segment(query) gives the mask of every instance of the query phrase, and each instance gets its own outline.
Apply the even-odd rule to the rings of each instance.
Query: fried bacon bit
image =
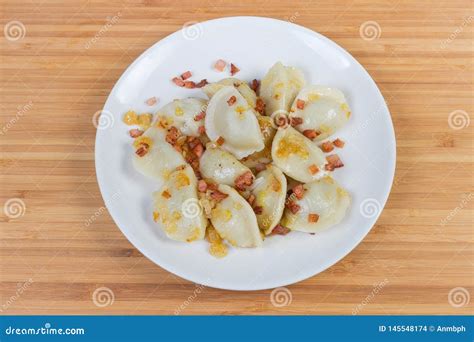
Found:
[[[205,193],[208,187],[207,183],[203,180],[199,180],[198,183],[197,187],[199,192],[204,193]]]
[[[174,146],[175,145],[176,145],[178,139],[181,135],[180,131],[176,128],[176,127],[172,126],[168,129],[168,132],[165,139],[170,144]]]
[[[227,62],[221,59],[217,60],[214,66],[214,67],[217,71],[222,72],[226,66],[227,64]]]
[[[265,103],[259,96],[256,101],[256,105],[255,110],[259,113],[263,115],[264,115],[265,111],[265,107],[266,107]]]
[[[298,204],[293,201],[287,201],[286,205],[290,210],[293,214],[296,214],[301,208]]]
[[[140,157],[141,157],[145,156],[148,152],[149,146],[146,144],[141,144],[139,148],[137,149],[135,153]]]
[[[206,130],[205,131],[205,126],[199,126],[198,128],[198,132],[200,135],[205,134]]]
[[[319,216],[318,214],[310,213],[312,214],[308,214],[308,222],[311,223],[315,223],[319,220]]]
[[[184,87],[185,86],[185,82],[180,78],[178,77],[174,77],[172,80],[176,85],[180,87]]]
[[[334,140],[333,143],[337,148],[343,148],[345,144],[345,142],[338,138]]]
[[[194,121],[199,121],[205,118],[206,114],[207,113],[203,111],[201,112],[194,117]]]
[[[284,235],[288,234],[291,230],[288,228],[279,224],[277,224],[273,229],[271,233],[271,235]]]
[[[194,86],[197,88],[201,88],[208,84],[208,83],[207,79],[203,79]]]
[[[251,83],[250,88],[256,92],[257,92],[258,86],[259,88],[260,83],[257,79],[253,79]]]
[[[322,143],[321,147],[322,151],[327,153],[332,151],[334,148],[334,147],[331,141],[327,141],[327,142]]]
[[[228,197],[228,195],[223,193],[216,189],[212,190],[211,189],[210,195],[211,199],[216,200],[214,201],[219,202],[223,200]]]
[[[235,65],[236,64],[231,63],[231,71],[230,69],[231,76],[233,76],[241,70]]]
[[[171,195],[168,190],[166,190],[162,192],[161,195],[163,197],[167,199],[171,198]]]
[[[181,165],[175,168],[177,169],[174,170],[178,171],[181,171],[185,169],[186,167],[186,165]]]
[[[157,103],[157,99],[156,97],[152,97],[148,99],[147,99],[145,103],[149,106],[152,106],[156,104]]]
[[[256,198],[254,194],[250,194],[247,200],[250,205],[253,206],[254,202],[255,202]]]
[[[316,130],[308,129],[303,131],[303,135],[310,139],[311,140],[315,139],[319,134]]]
[[[131,129],[129,132],[130,137],[135,138],[139,137],[140,136],[145,132],[139,129]]]
[[[267,164],[259,163],[255,166],[256,171],[259,172],[266,170],[267,166],[265,165]]]
[[[251,171],[246,171],[235,179],[234,183],[236,189],[242,191],[246,190],[247,187],[252,185],[254,180],[254,177]]]
[[[303,118],[297,117],[291,117],[291,126],[293,126],[294,127],[299,125],[303,123]]]
[[[231,106],[234,104],[235,104],[236,100],[237,100],[235,96],[231,96],[227,101],[228,105]]]
[[[300,185],[297,185],[292,189],[294,194],[295,194],[296,198],[300,200],[303,198],[304,194],[304,188],[302,184],[298,184]]]
[[[326,157],[326,159],[328,162],[329,163],[325,165],[326,170],[331,171],[332,171],[336,168],[339,168],[344,166],[343,162],[342,162],[337,154],[333,154]]]
[[[319,168],[314,164],[310,165],[308,168],[309,172],[313,175],[319,172]]]
[[[184,72],[181,76],[180,76],[182,80],[186,80],[192,76],[192,73],[189,71]]]
[[[204,151],[204,147],[202,143],[200,141],[197,145],[192,148],[193,153],[199,158],[201,157]]]
[[[298,109],[303,110],[305,106],[305,101],[298,99],[297,98],[297,102],[296,105]]]
[[[253,209],[256,215],[261,215],[263,212],[263,207],[261,206],[257,206],[253,207]]]
[[[185,87],[189,89],[193,89],[197,87],[196,86],[195,82],[191,81],[184,81],[184,87]]]
[[[217,145],[221,146],[222,145],[224,144],[225,140],[223,137],[219,136],[217,140],[216,141]]]

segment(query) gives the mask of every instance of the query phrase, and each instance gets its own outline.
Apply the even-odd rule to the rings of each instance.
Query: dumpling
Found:
[[[186,163],[182,155],[173,148],[165,139],[167,133],[166,129],[159,127],[150,127],[139,137],[135,139],[133,145],[136,150],[133,157],[133,165],[138,171],[147,176],[159,180],[165,180],[173,170],[180,165],[186,164]]]
[[[345,215],[351,201],[348,192],[341,187],[330,177],[324,177],[322,179],[309,183],[303,185],[304,191],[303,197],[299,200],[295,197],[290,196],[290,200],[295,202],[300,208],[296,214],[293,214],[289,208],[285,209],[282,224],[292,230],[313,233],[337,224],[341,222]]]
[[[247,172],[251,172],[249,168],[245,166],[229,153],[217,147],[212,146],[212,144],[208,144],[206,150],[200,158],[200,170],[203,177],[212,180],[216,183],[221,184],[225,184],[230,186],[234,186],[236,178]]]
[[[201,112],[205,112],[206,110],[207,101],[197,98],[187,98],[174,100],[158,110],[155,122],[163,122],[163,127],[174,126],[180,130],[184,135],[191,136],[200,136],[199,127],[204,125],[204,120],[194,120]]]
[[[211,83],[203,87],[202,89],[206,95],[210,98],[219,90],[226,86],[231,86],[235,87],[246,100],[251,107],[256,108],[257,96],[253,90],[249,87],[247,83],[240,80],[236,78],[225,78],[215,83]]]
[[[257,151],[261,151],[264,147],[264,140],[254,111],[240,93],[233,87],[225,86],[216,92],[209,102],[205,119],[205,124],[206,132],[210,140],[215,142],[225,150],[231,153],[238,159],[243,158]]]
[[[239,247],[257,247],[261,246],[263,241],[259,229],[255,214],[249,203],[234,189],[226,185],[219,185],[218,190],[223,193],[229,196],[217,203],[215,207],[211,212],[211,222],[221,237],[228,241],[231,245]]]
[[[323,86],[310,85],[304,88],[300,91],[292,105],[290,117],[299,117],[303,119],[303,123],[298,125],[298,129],[302,131],[310,129],[315,130],[320,133],[316,139],[321,140],[326,138],[334,133],[343,126],[349,120],[351,113],[344,95],[340,90]]]
[[[270,116],[278,110],[288,112],[296,96],[305,83],[304,75],[299,69],[292,67],[285,66],[280,62],[278,62],[272,66],[261,82],[260,91],[260,97],[265,101],[266,107],[266,114]]]
[[[325,168],[326,161],[325,156],[321,149],[314,143],[296,130],[291,125],[284,129],[279,129],[276,134],[272,144],[272,156],[274,164],[280,168],[286,175],[298,181],[305,183],[318,179],[328,174]]]
[[[273,228],[277,225],[281,218],[284,212],[287,189],[287,183],[286,178],[282,172],[278,167],[268,164],[267,169],[258,173],[251,193],[255,196],[254,206],[261,207],[261,213],[256,215],[259,226],[260,229],[267,235],[271,233]]]
[[[184,165],[171,173],[169,178],[164,184],[161,189],[153,194],[154,198],[154,220],[162,225],[164,231],[168,237],[174,240],[191,242],[192,241],[204,239],[207,222],[197,196],[197,179],[192,168],[188,165]]]
[[[271,162],[271,147],[273,139],[276,133],[276,129],[272,126],[272,118],[265,116],[261,115],[257,115],[257,117],[264,140],[264,144],[265,146],[263,150],[254,153],[242,159],[241,162],[246,166],[252,168],[256,167],[259,164],[267,164]]]

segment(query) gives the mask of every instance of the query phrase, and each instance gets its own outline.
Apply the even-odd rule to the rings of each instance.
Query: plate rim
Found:
[[[341,250],[333,256],[329,262],[325,263],[320,271],[314,271],[313,268],[308,268],[293,277],[289,277],[275,285],[266,284],[262,286],[222,286],[218,284],[212,284],[209,278],[197,280],[191,275],[184,271],[175,269],[172,265],[161,260],[158,264],[142,244],[139,239],[132,238],[131,234],[127,233],[126,229],[122,229],[118,219],[112,214],[110,199],[104,196],[104,186],[101,180],[103,177],[98,170],[100,171],[98,153],[98,142],[100,130],[96,129],[96,135],[94,149],[94,162],[97,182],[102,198],[107,209],[115,224],[130,243],[142,253],[145,257],[158,266],[174,275],[194,283],[217,289],[233,291],[250,291],[265,290],[288,286],[302,281],[319,274],[336,264],[351,253],[356,248],[375,226],[384,209],[390,195],[396,170],[397,150],[397,144],[395,131],[391,114],[384,97],[376,83],[369,73],[359,62],[355,57],[342,47],[329,38],[311,29],[288,21],[262,16],[228,16],[209,20],[196,22],[196,24],[203,25],[214,22],[234,20],[252,20],[274,22],[280,25],[285,25],[310,34],[323,41],[350,58],[352,62],[356,63],[374,87],[382,101],[382,108],[388,115],[388,121],[392,137],[391,142],[392,148],[390,161],[392,162],[389,182],[387,183],[380,209],[374,217],[369,229],[348,249]],[[132,70],[136,64],[140,63],[151,51],[158,48],[181,33],[182,28],[169,34],[156,42],[141,53],[122,73],[115,83],[108,96],[101,111],[102,112],[106,111],[112,100],[112,96],[117,90],[118,86],[128,75]]]

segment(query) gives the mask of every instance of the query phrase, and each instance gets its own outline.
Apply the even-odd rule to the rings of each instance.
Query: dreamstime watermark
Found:
[[[17,107],[17,111],[15,117],[9,120],[2,128],[0,132],[0,136],[6,134],[8,130],[12,128],[19,120],[22,117],[33,107],[33,103],[30,99],[26,105],[20,106]]]
[[[467,204],[471,201],[473,197],[473,193],[470,192],[468,195],[464,195],[462,200],[461,201],[458,206],[451,210],[449,214],[443,219],[441,220],[440,224],[441,226],[445,226],[450,221],[464,208],[465,208]]]
[[[196,286],[191,295],[189,295],[187,299],[175,309],[174,314],[175,315],[180,315],[182,311],[186,309],[189,305],[195,301],[199,294],[203,292],[206,288],[204,285],[201,285],[195,284]]]
[[[16,219],[21,217],[25,214],[26,210],[26,205],[24,201],[22,199],[18,198],[12,198],[7,200],[4,204],[3,210],[5,215],[9,218],[12,219]]]
[[[380,25],[375,21],[367,21],[363,23],[362,23],[359,29],[359,33],[361,38],[367,41],[372,41],[377,39],[380,38],[382,30],[381,29]]]
[[[117,14],[112,17],[107,17],[107,23],[101,27],[101,29],[96,33],[94,37],[87,42],[83,47],[87,50],[99,40],[100,40],[105,33],[114,25],[117,23],[122,15],[123,14],[119,11]]]
[[[378,215],[382,208],[382,207],[379,201],[373,198],[365,198],[361,203],[359,209],[360,209],[360,213],[363,217],[368,218],[372,218]]]
[[[107,209],[105,206],[101,206],[88,218],[85,220],[84,225],[86,227],[88,227],[97,220],[97,218],[101,216]],[[112,202],[110,203],[112,203],[122,194],[120,193],[122,192],[118,191],[111,196]]]
[[[14,302],[20,298],[20,297],[31,285],[34,282],[32,278],[29,278],[26,282],[18,284],[18,287],[15,293],[15,294],[8,298],[6,302],[5,303],[1,305],[0,312],[2,312],[8,309]]]
[[[366,296],[362,302],[354,307],[352,311],[352,315],[356,315],[359,314],[362,309],[373,300],[378,293],[387,285],[389,281],[386,277],[382,282],[373,285],[373,288],[371,292]]]
[[[473,21],[474,17],[473,15],[471,15],[466,18],[464,18],[460,26],[459,26],[451,33],[449,37],[440,44],[440,49],[444,49],[456,39],[458,35],[462,33],[463,32],[465,27],[471,23]]]
[[[189,198],[183,202],[181,207],[181,211],[183,214],[183,216],[189,219],[192,219],[197,217],[203,213],[203,208],[198,199],[194,198]]]
[[[4,27],[4,35],[7,40],[12,41],[16,41],[20,40],[24,38],[26,34],[26,28],[22,22],[14,20],[7,23]]]
[[[191,40],[191,41],[199,39],[203,34],[203,28],[202,24],[197,21],[191,21],[184,23],[181,30],[182,36],[187,40]]]
[[[450,305],[456,308],[459,308],[469,304],[470,300],[470,294],[468,290],[466,288],[462,287],[458,287],[451,289],[449,293],[448,294],[448,301]]]
[[[283,18],[284,20],[289,22],[292,23],[296,22],[296,20],[300,15],[298,11],[295,12],[289,17],[286,16]]]
[[[114,293],[110,288],[106,287],[99,287],[93,292],[92,296],[92,300],[94,304],[98,307],[104,307],[112,305],[114,303],[115,297]]]
[[[113,127],[113,126],[115,122],[114,115],[110,112],[106,110],[98,110],[100,111],[95,112],[92,118],[92,122],[95,128],[99,130],[104,130]]]
[[[279,287],[274,289],[273,289],[270,296],[270,300],[273,306],[278,307],[283,307],[291,305],[292,301],[292,294],[290,290],[288,288],[284,287]]]
[[[448,124],[452,129],[456,130],[460,130],[469,126],[470,124],[470,117],[468,113],[466,111],[462,110],[456,110],[452,112],[451,112],[448,117]]]

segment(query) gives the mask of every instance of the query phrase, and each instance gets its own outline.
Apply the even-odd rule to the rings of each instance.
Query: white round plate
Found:
[[[330,267],[354,249],[374,225],[388,198],[394,174],[396,153],[394,132],[389,111],[379,90],[367,72],[349,53],[327,38],[306,28],[284,21],[258,17],[230,17],[199,23],[182,29],[161,40],[146,51],[129,67],[116,84],[108,98],[100,118],[97,132],[95,153],[98,182],[106,205],[115,222],[132,244],[151,260],[172,273],[196,283],[217,288],[236,290],[258,290],[288,285],[306,279]],[[158,108],[176,98],[205,97],[199,89],[190,90],[175,86],[170,79],[189,69],[195,81],[205,78],[212,82],[229,76],[228,71],[220,73],[213,70],[212,66],[219,58],[236,64],[242,70],[235,76],[244,80],[261,79],[270,67],[277,61],[300,68],[304,73],[308,84],[326,85],[338,88],[344,92],[353,113],[349,123],[335,135],[346,142],[344,149],[337,151],[346,166],[334,172],[334,177],[352,195],[352,204],[346,218],[338,225],[315,235],[293,232],[287,235],[267,238],[261,248],[253,249],[230,248],[228,256],[219,260],[208,253],[208,242],[179,243],[168,239],[152,219],[152,192],[158,190],[159,184],[146,178],[134,170],[131,159],[134,152],[131,146],[132,140],[128,135],[129,127],[122,122],[123,115],[128,109],[155,113]],[[146,98],[159,97],[159,103],[152,107],[145,105]]]

